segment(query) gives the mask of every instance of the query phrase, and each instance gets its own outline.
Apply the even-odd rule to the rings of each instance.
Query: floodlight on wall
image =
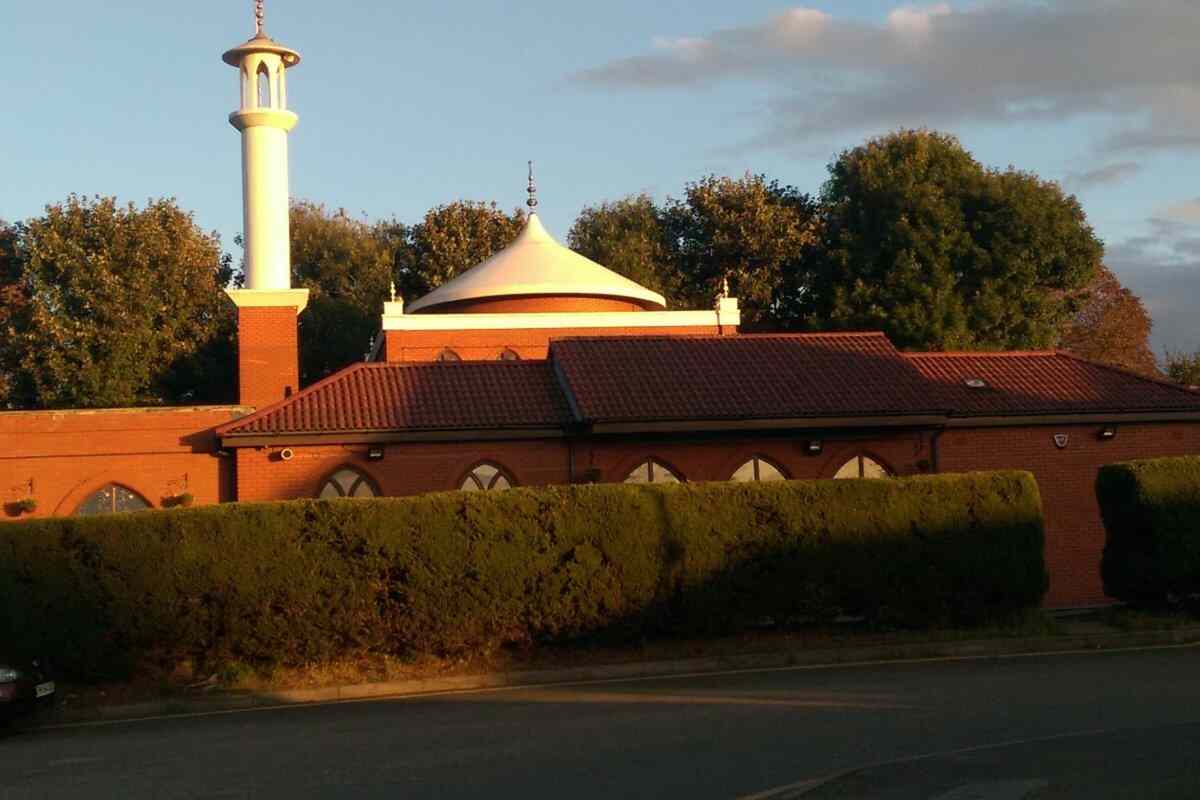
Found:
[[[810,455],[820,455],[823,450],[823,442],[818,439],[816,440],[810,440],[806,446],[806,452]]]
[[[369,446],[367,453],[367,459],[370,461],[379,461],[383,460],[385,453],[385,448],[380,445]]]
[[[1116,430],[1115,426],[1108,425],[1101,428],[1098,434],[1098,438],[1103,441],[1114,439],[1116,436]]]

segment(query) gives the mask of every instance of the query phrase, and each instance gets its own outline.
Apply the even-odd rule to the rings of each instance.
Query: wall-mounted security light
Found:
[[[806,451],[808,454],[813,456],[822,454],[823,449],[823,445],[822,441],[818,439],[809,441],[806,446]]]
[[[1116,430],[1115,426],[1110,425],[1102,427],[1098,433],[1098,437],[1101,441],[1114,439],[1116,435]]]
[[[369,461],[379,461],[383,459],[385,454],[385,450],[383,446],[379,445],[369,446],[367,453],[367,457]]]

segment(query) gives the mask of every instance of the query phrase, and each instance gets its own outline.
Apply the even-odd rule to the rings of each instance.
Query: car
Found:
[[[0,657],[0,723],[7,723],[53,706],[56,696],[56,684],[52,679],[44,661],[36,659],[17,659]]]

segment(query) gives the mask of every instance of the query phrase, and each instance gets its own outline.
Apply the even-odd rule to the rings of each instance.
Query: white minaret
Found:
[[[286,71],[300,62],[297,52],[270,39],[263,30],[263,3],[256,2],[256,35],[245,43],[224,53],[223,60],[239,70],[240,108],[229,116],[230,123],[242,133],[242,153],[246,289],[285,290],[290,289],[289,208],[287,134],[298,123],[298,116],[287,108]]]
[[[307,306],[308,290],[292,290],[290,280],[289,194],[287,133],[298,123],[298,116],[287,108],[286,71],[300,62],[299,53],[268,38],[263,28],[263,0],[255,0],[256,35],[248,41],[224,53],[223,61],[239,70],[240,108],[228,116],[232,125],[241,132],[245,255],[245,289],[227,291],[238,308],[239,336],[239,384],[242,404],[258,407],[281,399],[299,387],[296,315]]]

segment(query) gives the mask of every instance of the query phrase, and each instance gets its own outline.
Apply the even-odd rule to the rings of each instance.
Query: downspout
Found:
[[[944,425],[933,432],[930,438],[931,466],[931,470],[932,474],[940,474],[939,440],[946,430]]]

